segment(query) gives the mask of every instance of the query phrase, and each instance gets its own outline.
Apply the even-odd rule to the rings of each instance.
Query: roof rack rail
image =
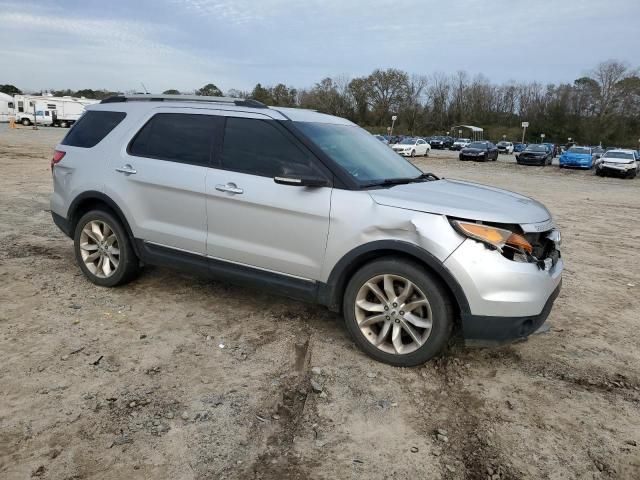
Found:
[[[120,95],[112,96],[102,100],[100,103],[116,103],[134,101],[152,101],[159,102],[168,101],[191,102],[217,103],[228,104],[232,104],[238,106],[254,108],[269,108],[268,106],[254,99],[246,99],[227,97],[201,96],[197,95],[168,95],[138,94],[132,95]]]

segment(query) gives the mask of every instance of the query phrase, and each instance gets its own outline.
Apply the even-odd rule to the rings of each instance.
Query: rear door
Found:
[[[122,209],[129,222],[135,237],[150,243],[206,256],[207,219],[206,214],[205,179],[216,136],[222,126],[223,119],[204,109],[174,108],[155,108],[144,120],[142,129],[128,137],[117,157],[111,159],[104,190]]]
[[[295,137],[276,121],[256,114],[233,112],[226,117],[223,145],[215,157],[214,167],[207,174],[207,196],[208,230],[207,250],[210,257],[256,268],[311,280],[319,278],[325,253],[329,224],[329,213],[332,189],[329,185],[321,188],[275,184],[274,177],[298,178],[303,177],[325,178],[330,186],[331,175]]]

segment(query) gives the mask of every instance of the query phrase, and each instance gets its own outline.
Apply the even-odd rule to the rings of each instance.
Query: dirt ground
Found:
[[[135,283],[118,289],[102,289],[87,282],[74,262],[72,243],[51,222],[48,200],[51,184],[49,166],[52,148],[66,131],[54,128],[9,130],[0,124],[0,479],[120,479],[545,479],[640,479],[640,181],[595,177],[590,172],[516,166],[511,156],[486,164],[459,162],[454,152],[434,152],[430,158],[416,160],[422,168],[442,176],[479,181],[534,196],[550,207],[564,236],[565,284],[548,321],[551,329],[524,342],[493,349],[470,349],[456,344],[444,357],[414,369],[400,369],[374,362],[354,347],[338,317],[325,309],[158,268],[147,268]],[[321,387],[322,394],[311,389],[311,379]]]

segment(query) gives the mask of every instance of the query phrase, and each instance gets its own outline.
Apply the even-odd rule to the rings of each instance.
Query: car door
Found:
[[[107,178],[105,182],[105,193],[115,201],[124,213],[135,237],[146,242],[187,252],[206,255],[207,218],[206,213],[205,180],[216,130],[222,128],[223,119],[209,114],[204,110],[184,108],[158,108],[149,113],[143,120],[141,128],[125,139],[125,145],[118,156],[110,160]]]
[[[420,139],[417,141],[416,148],[416,154],[422,156],[426,155],[427,148],[426,147],[426,143],[424,140]]]
[[[210,257],[264,270],[312,280],[319,278],[324,258],[328,233],[331,196],[331,175],[303,145],[277,121],[256,114],[232,112],[226,118],[223,145],[216,153],[214,164],[208,173],[206,186],[208,221],[207,253]],[[309,187],[278,184],[274,181],[275,177],[299,178],[308,177],[323,179],[327,186]]]

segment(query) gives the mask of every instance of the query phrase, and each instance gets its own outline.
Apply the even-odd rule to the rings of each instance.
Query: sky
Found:
[[[615,58],[638,68],[640,60],[640,0],[194,0],[0,0],[0,84],[13,84],[24,90],[102,88],[121,91],[141,90],[141,81],[152,94],[171,88],[189,92],[212,82],[224,91],[233,88],[249,91],[259,81],[263,86],[284,83],[298,88],[308,87],[328,76],[358,77],[368,74],[376,68],[396,68],[424,76],[437,72],[452,74],[463,69],[472,75],[482,74],[494,82],[537,81],[544,83],[570,82],[585,74],[601,61]]]

